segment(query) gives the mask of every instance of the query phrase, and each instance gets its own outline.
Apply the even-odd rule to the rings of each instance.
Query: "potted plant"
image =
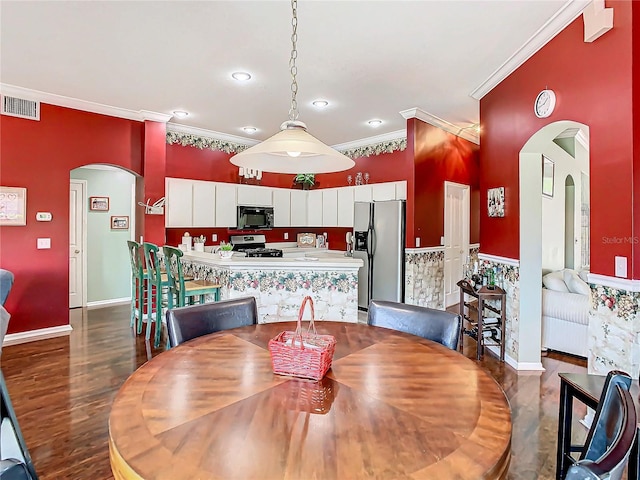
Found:
[[[233,245],[229,243],[221,243],[218,252],[221,258],[230,258],[233,254]]]
[[[201,235],[198,237],[193,237],[194,246],[194,250],[198,252],[204,252],[205,235]]]
[[[305,190],[309,190],[315,183],[315,174],[297,174],[295,178],[294,179],[294,183],[302,185],[302,189]]]

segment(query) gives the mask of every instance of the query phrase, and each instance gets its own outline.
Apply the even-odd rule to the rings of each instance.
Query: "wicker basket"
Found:
[[[314,310],[312,298],[308,296],[303,299],[299,312],[296,331],[283,331],[269,341],[269,351],[271,355],[273,371],[277,374],[317,380],[322,379],[331,366],[336,344],[335,338],[330,335],[321,335],[317,334],[314,323]],[[307,301],[311,308],[311,316],[310,325],[305,333],[302,328],[302,318]]]

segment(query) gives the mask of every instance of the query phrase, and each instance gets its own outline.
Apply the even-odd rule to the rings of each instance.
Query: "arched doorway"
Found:
[[[545,126],[530,137],[521,150],[519,158],[520,224],[520,287],[518,342],[518,364],[541,365],[541,310],[543,258],[542,250],[543,240],[543,201],[542,197],[543,187],[543,157],[550,147],[561,145],[558,139],[569,138],[579,143],[579,148],[586,151],[587,161],[589,146],[589,126],[573,121],[558,121]],[[560,177],[556,183],[557,188],[564,190],[565,184],[564,177]],[[564,265],[564,248],[565,236],[563,227],[562,232],[563,245],[562,265]],[[588,238],[587,245],[581,250],[588,249]]]
[[[71,192],[71,201],[74,199],[74,184],[83,183],[85,186],[82,201],[76,202],[77,208],[70,208],[70,243],[74,237],[79,237],[82,241],[73,245],[69,253],[70,267],[70,308],[79,307],[97,307],[130,302],[130,265],[125,241],[136,238],[136,190],[137,176],[126,169],[114,166],[92,164],[70,170]],[[73,290],[83,290],[82,300],[81,304],[71,303]],[[79,217],[73,214],[80,211],[84,221],[78,222]],[[78,236],[71,233],[82,229]],[[82,265],[78,267],[78,259],[82,260]],[[79,268],[76,274],[71,270],[75,268]],[[78,252],[78,256],[74,257],[73,252]]]

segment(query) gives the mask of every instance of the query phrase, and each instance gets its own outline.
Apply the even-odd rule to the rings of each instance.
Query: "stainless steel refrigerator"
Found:
[[[405,287],[404,276],[405,220],[405,201],[354,202],[354,248],[353,257],[364,260],[364,266],[359,270],[358,279],[358,309],[367,310],[371,299],[404,302]]]

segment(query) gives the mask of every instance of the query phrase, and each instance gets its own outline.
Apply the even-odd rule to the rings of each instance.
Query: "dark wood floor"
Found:
[[[81,479],[93,480],[112,479],[108,455],[108,418],[112,400],[127,377],[148,359],[164,350],[164,344],[156,350],[144,341],[144,336],[135,336],[129,326],[129,306],[118,306],[88,311],[80,309],[72,310],[71,323],[73,330],[70,336],[6,347],[2,351],[1,365],[18,418],[37,470],[42,480]],[[549,354],[543,358],[544,372],[519,373],[496,360],[490,353],[479,363],[491,373],[507,394],[512,409],[513,427],[512,458],[509,479],[550,479],[554,477],[559,388],[558,372],[586,372],[586,361],[556,354]],[[465,355],[474,356],[475,342],[468,338],[465,342]],[[576,411],[583,415],[585,410],[576,404]],[[576,434],[583,436],[583,429]]]

